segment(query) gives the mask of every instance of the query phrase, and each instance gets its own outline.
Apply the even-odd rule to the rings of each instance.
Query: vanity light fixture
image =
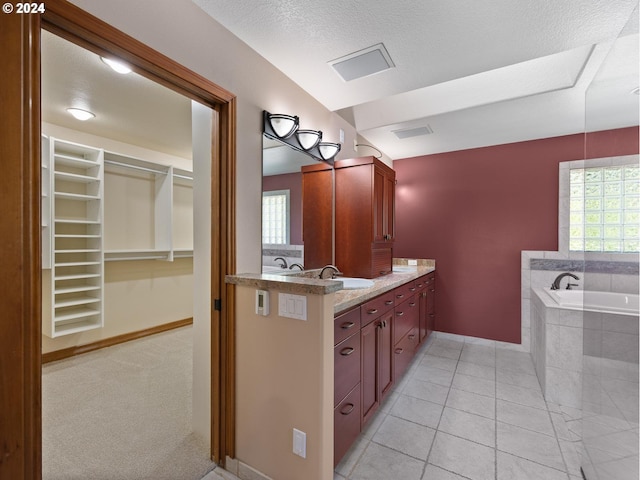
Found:
[[[313,130],[297,130],[295,135],[299,143],[303,150],[307,151],[313,148],[318,145],[322,138],[322,132]]]
[[[323,160],[327,161],[332,159],[340,152],[341,146],[339,143],[321,142],[318,145],[318,150]]]
[[[81,121],[85,121],[95,117],[95,114],[89,111],[77,108],[67,108],[66,110],[77,119]]]
[[[299,120],[297,116],[294,116],[282,114],[268,114],[267,119],[273,133],[280,139],[284,139],[290,137],[298,128],[299,124]]]
[[[296,116],[281,114],[273,114],[265,110],[263,113],[263,134],[267,137],[285,144],[298,151],[308,155],[318,161],[324,162],[332,164],[333,158],[337,155],[341,148],[341,143],[321,142],[323,136],[322,131],[298,129],[299,125],[299,118]]]
[[[99,57],[102,61],[116,72],[120,74],[127,74],[132,72],[132,69],[128,65],[121,61],[117,60],[110,59],[103,57]]]

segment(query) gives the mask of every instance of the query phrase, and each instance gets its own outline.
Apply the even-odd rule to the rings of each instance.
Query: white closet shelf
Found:
[[[79,273],[81,274],[58,275],[55,278],[56,281],[62,281],[77,280],[97,278],[101,277],[101,274],[95,273],[96,274],[90,273]]]
[[[54,156],[55,162],[57,164],[68,166],[89,168],[90,167],[94,167],[99,165],[99,162],[91,160],[85,158],[77,157],[70,155],[60,154],[56,153]]]
[[[100,179],[95,176],[78,174],[56,171],[54,174],[55,178],[61,180],[79,183],[90,183],[99,181]]]
[[[55,223],[73,224],[84,225],[99,225],[102,223],[97,220],[75,219],[71,218],[63,218],[57,217],[59,218],[55,218]],[[71,235],[74,237],[80,237],[80,235]]]
[[[63,267],[87,266],[98,265],[101,265],[101,262],[66,262],[64,263],[57,263],[53,264],[58,268]],[[57,276],[56,279],[58,278]]]
[[[66,192],[59,192],[54,192],[55,198],[73,200],[86,201],[97,200],[101,200],[101,196],[94,195],[78,194]]]
[[[98,249],[63,249],[61,250],[55,250],[54,253],[57,254],[63,254],[82,253],[98,253],[102,251]]]
[[[101,323],[97,320],[95,318],[84,320],[73,319],[65,322],[56,322],[56,336],[73,334],[83,332],[89,330],[100,328],[102,327]]]
[[[101,235],[87,234],[55,234],[55,238],[76,238],[81,239],[97,239],[101,238]]]
[[[93,309],[85,307],[78,307],[80,308],[71,309],[62,313],[56,313],[54,320],[55,324],[71,321],[77,319],[101,314],[100,310]]]
[[[55,302],[55,308],[64,308],[76,306],[92,304],[93,303],[97,303],[101,301],[99,298],[91,297],[74,297],[76,298],[60,301]]]
[[[57,288],[53,291],[55,295],[61,295],[73,293],[87,292],[95,290],[100,290],[100,286],[92,285],[81,285],[79,286],[70,287],[64,288]]]
[[[184,258],[193,257],[193,249],[174,249],[173,254],[175,259],[176,258]]]

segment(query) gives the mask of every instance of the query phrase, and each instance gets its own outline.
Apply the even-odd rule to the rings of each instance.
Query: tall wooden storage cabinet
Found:
[[[320,268],[333,262],[333,170],[330,165],[319,163],[302,167],[302,193],[304,260],[304,269]]]
[[[394,219],[395,171],[374,157],[359,157],[359,158],[335,161],[335,218],[336,266],[347,276],[369,278],[373,278],[390,273],[392,269],[394,233]]]

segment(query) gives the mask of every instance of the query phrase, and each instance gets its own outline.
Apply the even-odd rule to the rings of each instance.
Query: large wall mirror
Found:
[[[303,169],[319,165],[317,160],[279,141],[270,139],[263,135],[263,152],[262,163],[263,168],[262,250],[262,273],[279,273],[320,268],[333,262],[333,215],[322,215],[307,213],[307,218],[303,218]],[[305,252],[305,227],[308,235],[311,230],[309,225],[322,222],[322,225],[312,225],[313,229],[329,232],[323,241],[323,254],[318,254],[317,249],[313,246],[315,255]],[[326,184],[324,194],[332,206],[333,198],[332,184]],[[307,247],[315,242],[306,241]]]

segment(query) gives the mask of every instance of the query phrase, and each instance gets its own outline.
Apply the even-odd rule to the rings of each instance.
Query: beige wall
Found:
[[[271,478],[281,480],[333,480],[333,294],[323,296],[313,295],[307,296],[308,321],[304,321],[278,316],[278,291],[270,291],[271,314],[266,317],[255,314],[255,288],[238,286],[236,299],[237,317],[237,432],[237,459]],[[307,455],[304,459],[292,453],[292,439],[293,427],[307,433]]]

